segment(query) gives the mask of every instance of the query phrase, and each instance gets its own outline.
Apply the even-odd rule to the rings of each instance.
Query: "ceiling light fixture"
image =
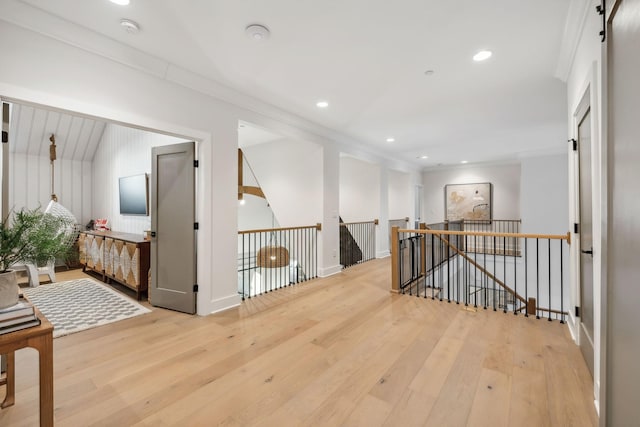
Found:
[[[480,51],[473,56],[473,60],[477,62],[483,61],[488,59],[492,56],[492,52],[487,50],[484,50]]]
[[[320,108],[327,108],[329,105],[330,104],[326,101],[318,101],[316,104],[317,107]]]
[[[428,156],[426,155],[422,155],[417,157],[419,159],[428,159]]]
[[[386,140],[386,142],[390,143],[395,142],[395,138],[391,137],[388,137]]]
[[[113,3],[118,5],[125,6],[130,4],[130,0],[109,0]]]
[[[120,25],[124,28],[126,32],[132,34],[136,34],[140,31],[140,27],[139,24],[134,21],[127,19],[121,19],[120,21]]]
[[[463,160],[459,163],[463,164],[467,164],[469,162],[467,160]]]
[[[252,24],[247,26],[245,30],[245,34],[250,38],[257,41],[260,41],[268,39],[270,35],[270,32],[268,28],[262,25],[258,24]]]

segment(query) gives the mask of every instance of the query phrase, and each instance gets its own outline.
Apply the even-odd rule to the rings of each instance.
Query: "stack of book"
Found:
[[[39,325],[40,321],[35,313],[34,307],[30,302],[21,299],[17,304],[0,310],[0,335]]]

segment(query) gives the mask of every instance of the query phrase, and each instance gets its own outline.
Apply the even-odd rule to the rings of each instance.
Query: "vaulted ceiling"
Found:
[[[66,113],[12,103],[10,118],[10,151],[23,154],[48,157],[49,155],[50,136],[55,135],[57,158],[81,161],[91,161],[102,138],[106,126],[105,122]]]
[[[565,83],[555,77],[570,3],[578,0],[457,0],[453,1],[431,0],[233,0],[132,0],[129,6],[119,6],[107,0],[22,0],[18,2],[68,25],[88,28],[112,43],[114,40],[191,71],[335,131],[381,154],[408,161],[422,167],[456,164],[463,160],[478,162],[512,159],[528,155],[562,151],[567,130]],[[245,27],[256,22],[270,28],[270,38],[257,41],[245,35]],[[123,17],[138,22],[141,32],[129,34],[118,24]],[[491,50],[494,56],[483,62],[474,62],[471,56],[483,49]],[[328,100],[329,108],[316,108],[317,100]]]

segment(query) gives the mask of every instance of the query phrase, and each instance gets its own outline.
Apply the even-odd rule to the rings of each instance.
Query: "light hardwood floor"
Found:
[[[170,426],[248,425],[253,426],[461,426],[468,425],[507,426],[588,426],[597,424],[592,395],[592,381],[577,346],[571,341],[566,325],[490,311],[469,312],[458,305],[389,293],[390,264],[388,258],[353,267],[340,274],[288,288],[246,301],[242,307],[207,317],[191,316],[155,308],[152,313],[54,340],[55,394],[55,420],[57,426]],[[16,406],[0,411],[0,426],[37,426],[37,355],[30,349],[16,353],[17,369]],[[83,276],[79,271],[58,274],[60,281]]]

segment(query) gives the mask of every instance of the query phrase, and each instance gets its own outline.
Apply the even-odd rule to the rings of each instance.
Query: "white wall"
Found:
[[[350,222],[369,221],[375,219],[380,219],[380,165],[367,162],[348,156],[340,156],[340,187],[339,191],[340,209],[339,213],[344,222]]]
[[[411,178],[411,174],[393,170],[388,170],[388,199],[389,219],[403,219],[406,217],[413,218],[414,189]]]
[[[140,234],[151,228],[151,216],[141,216],[121,215],[119,209],[119,178],[146,173],[151,174],[151,147],[187,142],[187,140],[113,124],[107,124],[101,141],[94,156],[93,163],[93,186],[92,211],[95,218],[107,218],[111,229],[115,231]]]
[[[423,209],[423,220],[426,224],[441,222],[445,219],[444,188],[446,184],[457,184],[489,182],[493,184],[493,219],[517,219],[521,218],[520,203],[520,165],[511,164],[503,165],[475,167],[476,166],[454,168],[434,171],[427,171],[423,173],[424,198]]]
[[[40,207],[44,210],[51,199],[51,165],[48,157],[31,155],[20,153],[10,153],[9,175],[10,179],[9,190],[9,206],[18,212],[22,207],[30,209]],[[54,176],[55,192],[58,198],[58,202],[73,213],[79,224],[86,224],[92,217],[91,204],[92,190],[92,175],[91,162],[58,158],[55,162]]]
[[[323,178],[322,149],[320,145],[300,140],[283,139],[275,141],[243,148],[243,153],[267,199],[278,223],[283,227],[314,225],[322,221],[323,191]]]
[[[568,184],[567,153],[554,156],[523,158],[521,164],[520,208],[522,223],[522,232],[527,233],[552,234],[564,235],[570,230],[568,204]]]
[[[568,138],[577,138],[577,124],[574,116],[578,105],[586,90],[590,91],[592,126],[591,130],[592,144],[592,199],[593,203],[592,220],[593,245],[594,331],[594,395],[597,409],[601,406],[600,386],[602,375],[602,356],[604,349],[602,339],[603,312],[602,307],[603,295],[606,291],[603,286],[606,275],[606,255],[602,249],[606,247],[605,234],[607,217],[606,178],[606,147],[603,143],[603,104],[602,83],[603,79],[602,46],[598,35],[601,24],[601,17],[593,13],[587,13],[581,29],[580,36],[567,79],[568,123]],[[568,169],[569,223],[579,222],[577,166],[577,155],[569,150]],[[579,269],[580,247],[579,234],[572,234],[571,257],[570,265],[572,281],[571,285],[570,306],[580,306],[579,293]],[[580,343],[579,327],[572,310],[568,322],[573,337]],[[592,12],[600,1],[588,0],[586,8]]]

